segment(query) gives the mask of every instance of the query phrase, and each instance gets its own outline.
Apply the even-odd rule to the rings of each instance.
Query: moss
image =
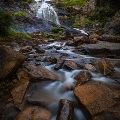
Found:
[[[62,31],[62,28],[58,27],[53,27],[51,31],[51,32],[55,33],[59,33],[57,32]]]
[[[15,11],[14,16],[19,17],[28,17],[26,13],[24,12],[18,11],[20,12],[16,12]]]
[[[80,7],[81,9],[87,1],[90,1],[88,0],[61,0],[55,4],[57,5],[55,6],[62,7],[75,6],[76,5]]]
[[[83,20],[79,20],[74,23],[72,27],[76,28],[82,26],[86,25],[90,25],[95,24],[100,22],[97,20],[91,20],[88,18],[87,18]]]
[[[32,38],[29,34],[19,31],[15,30],[11,30],[10,32],[9,30],[9,37],[15,40],[29,39],[33,39]]]

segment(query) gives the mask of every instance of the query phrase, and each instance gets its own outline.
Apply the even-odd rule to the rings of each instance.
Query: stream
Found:
[[[55,82],[47,81],[32,83],[31,84],[26,94],[24,100],[24,104],[26,100],[27,101],[32,104],[35,105],[39,105],[46,108],[50,110],[51,114],[51,119],[49,120],[56,120],[59,104],[59,100],[62,99],[73,101],[74,101],[74,108],[75,106],[74,113],[74,120],[87,120],[81,110],[78,104],[74,95],[73,90],[76,80],[75,82],[74,76],[78,74],[80,71],[87,70],[84,68],[85,69],[70,70],[63,66],[63,68],[58,70],[54,70],[54,68],[55,64],[48,64],[48,63],[43,61],[39,61],[41,65],[52,72],[58,76],[60,80]],[[44,56],[53,56],[57,58],[58,60],[61,58],[63,58],[67,60],[72,60],[78,63],[83,65],[87,63],[91,63],[95,60],[98,60],[99,58],[92,57],[92,56],[80,54],[76,49],[78,48],[74,47],[66,46],[66,42],[54,42],[48,44],[38,45],[39,47],[39,49],[41,49],[45,50]],[[120,85],[115,81],[109,78],[108,78],[97,72],[91,72],[92,76],[92,79],[90,80],[95,80],[105,82],[113,85],[117,88],[120,88]],[[114,62],[118,59],[109,59]],[[34,64],[34,61],[28,61],[32,64]],[[116,71],[120,71],[120,69],[116,67]],[[55,49],[59,47],[59,50]]]

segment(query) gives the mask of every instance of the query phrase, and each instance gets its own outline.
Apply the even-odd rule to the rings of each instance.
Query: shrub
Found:
[[[0,13],[0,36],[4,36],[8,35],[8,33],[10,29],[10,27],[12,23],[12,17],[10,13],[6,13],[6,12],[1,10]]]

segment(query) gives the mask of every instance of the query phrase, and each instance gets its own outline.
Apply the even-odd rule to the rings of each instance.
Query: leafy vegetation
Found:
[[[74,6],[76,5],[80,7],[81,9],[87,1],[90,1],[88,0],[59,0],[61,1],[57,2],[56,6],[58,7],[62,7],[63,5],[63,7]]]
[[[28,34],[20,31],[15,30],[11,30],[10,32],[9,30],[9,37],[15,40],[29,39],[33,38]]]
[[[1,10],[0,13],[0,36],[7,36],[9,32],[10,28],[10,27],[12,24],[12,17],[11,13],[8,13]]]
[[[18,11],[20,12],[16,12],[15,11],[14,16],[19,17],[28,17],[26,13],[24,12]]]
[[[57,32],[62,31],[62,28],[58,27],[53,27],[51,31],[51,32],[55,33],[59,33]]]

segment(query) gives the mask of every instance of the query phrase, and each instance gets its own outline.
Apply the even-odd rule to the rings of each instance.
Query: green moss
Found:
[[[32,38],[29,34],[19,31],[15,30],[11,30],[10,32],[9,30],[9,37],[16,40],[28,39],[32,39]]]
[[[57,32],[62,31],[62,28],[58,27],[53,27],[51,31],[51,32],[55,33],[59,33]]]
[[[95,24],[100,22],[97,20],[91,20],[88,18],[87,18],[83,20],[79,20],[74,23],[72,27],[76,28],[82,26],[86,25],[90,25]]]
[[[16,12],[15,11],[14,16],[19,17],[28,17],[26,13],[24,12],[19,11],[21,12]]]
[[[80,7],[81,9],[87,1],[90,1],[88,0],[61,0],[55,4],[57,5],[55,6],[62,7],[75,6],[76,5]]]

